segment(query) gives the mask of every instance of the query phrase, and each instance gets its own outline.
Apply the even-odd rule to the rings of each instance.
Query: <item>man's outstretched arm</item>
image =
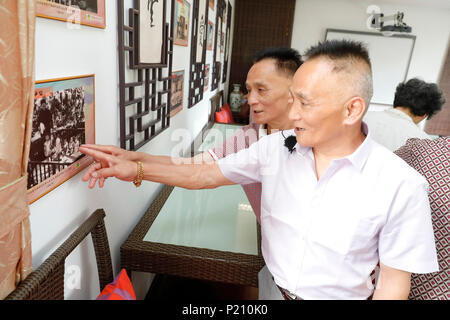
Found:
[[[140,159],[143,165],[144,176],[142,180],[146,180],[191,189],[200,189],[213,188],[224,185],[230,185],[235,183],[222,176],[223,175],[216,163],[184,163],[181,161],[172,161],[170,157],[146,155]],[[88,170],[83,177],[83,181],[91,180],[89,187],[91,188],[95,186],[95,179],[103,180],[107,178],[112,177],[125,181],[133,181],[137,175],[137,163],[109,153],[107,146],[93,145],[85,145],[80,147],[80,151],[85,154],[93,157],[98,163]],[[94,183],[92,183],[92,178],[94,178]]]

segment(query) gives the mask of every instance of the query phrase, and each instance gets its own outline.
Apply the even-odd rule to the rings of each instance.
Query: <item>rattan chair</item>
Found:
[[[64,267],[66,258],[81,242],[91,232],[95,251],[100,285],[100,293],[107,284],[113,282],[113,273],[109,246],[104,221],[105,213],[103,209],[98,209],[76,230],[72,233],[66,241],[60,246],[34,271],[23,280],[18,286],[5,300],[64,300]]]

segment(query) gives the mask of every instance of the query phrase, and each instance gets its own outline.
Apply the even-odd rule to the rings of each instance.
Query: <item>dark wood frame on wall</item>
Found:
[[[227,46],[228,46],[232,45],[227,41],[232,39],[231,38],[231,27],[232,11],[232,7],[230,3],[231,2],[228,2],[227,15],[227,19],[225,33],[225,37],[224,42],[225,40],[224,55],[224,61],[223,72],[222,83],[225,83],[227,79],[228,64],[230,51],[227,56]]]
[[[205,8],[204,16],[205,14],[204,25],[204,35],[202,51],[202,57],[201,62],[197,62],[197,39],[198,41],[197,27],[199,23],[200,9],[200,0],[193,0],[193,7],[191,41],[189,83],[188,109],[194,106],[203,99],[205,80],[204,81],[206,66],[206,61],[207,31],[209,7],[209,0],[205,1]]]
[[[139,64],[139,0],[134,0],[134,7],[128,10],[129,24],[125,24],[125,13],[124,0],[119,0],[118,4],[119,74],[119,89],[120,147],[129,150],[137,150],[170,126],[171,80],[173,57],[173,42],[174,0],[162,0],[164,5],[162,63],[156,64]],[[171,5],[170,22],[165,22],[168,1]],[[135,97],[136,89],[141,89],[143,96]],[[133,106],[136,110],[133,115],[127,116],[127,110],[132,110]],[[136,80],[130,82],[126,82],[126,74]],[[150,120],[144,119],[146,117],[154,117]],[[128,56],[128,65],[125,64]],[[143,137],[138,141],[139,135]],[[167,75],[162,74],[167,70]],[[159,123],[161,128],[156,128]]]
[[[220,61],[217,61],[217,58],[220,53],[221,52],[217,53],[217,41],[221,41],[218,37],[219,25],[219,17],[223,18],[222,19],[222,25],[223,21],[224,10],[226,6],[225,0],[218,0],[216,7],[216,19],[215,32],[213,52],[212,75],[212,79],[211,90],[217,89],[220,81],[221,75],[221,65]]]

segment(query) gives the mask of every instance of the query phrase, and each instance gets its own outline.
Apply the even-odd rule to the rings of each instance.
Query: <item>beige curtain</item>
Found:
[[[26,195],[27,184],[26,171],[29,153],[34,93],[34,48],[35,26],[35,1],[23,0],[0,1],[0,299],[6,297],[16,286],[23,279],[32,271],[31,240],[29,217],[29,210]]]

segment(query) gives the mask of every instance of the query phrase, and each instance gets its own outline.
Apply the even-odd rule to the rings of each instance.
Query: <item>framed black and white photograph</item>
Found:
[[[28,166],[28,199],[30,203],[38,199],[82,170],[92,163],[92,159],[82,154],[79,150],[80,145],[87,143],[91,144],[95,143],[95,127],[94,104],[95,99],[94,74],[85,76],[40,81],[37,81],[35,87],[34,108],[32,120],[32,127],[31,142]]]

